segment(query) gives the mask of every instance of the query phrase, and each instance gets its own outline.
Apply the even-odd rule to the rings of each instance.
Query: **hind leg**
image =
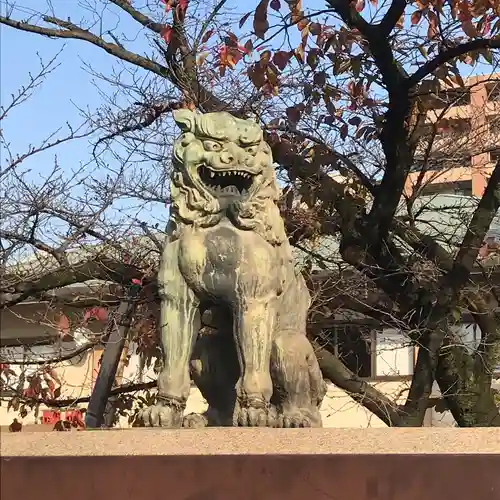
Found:
[[[195,346],[190,365],[191,377],[208,403],[208,410],[202,414],[193,413],[184,417],[183,426],[188,427],[223,426],[231,426],[236,398],[236,391],[235,386],[240,374],[239,366],[232,336],[229,332],[212,331],[212,333],[201,333]]]
[[[304,334],[300,334],[289,332],[282,332],[276,339],[273,344],[271,364],[271,373],[274,387],[273,402],[277,407],[279,412],[279,427],[322,427],[322,423],[319,408],[326,393],[326,385],[324,381],[315,355],[312,346]]]

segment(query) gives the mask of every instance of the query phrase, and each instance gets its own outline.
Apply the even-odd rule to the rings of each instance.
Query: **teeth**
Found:
[[[215,172],[214,172],[211,170],[209,170],[210,175],[212,178],[215,177]]]

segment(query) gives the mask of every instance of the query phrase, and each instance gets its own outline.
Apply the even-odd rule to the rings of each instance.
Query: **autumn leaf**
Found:
[[[310,23],[309,27],[309,31],[312,35],[317,36],[321,34],[322,32],[322,28],[321,24],[313,22],[314,23]]]
[[[298,106],[291,106],[293,107],[288,107],[286,110],[286,115],[288,119],[291,123],[296,124],[300,121],[301,115],[301,111]]]
[[[269,0],[261,0],[258,5],[255,11],[253,26],[254,31],[257,37],[263,39],[265,38],[265,34],[269,28],[269,24],[267,18],[267,12]]]
[[[359,126],[361,122],[361,118],[357,116],[350,118],[347,122],[353,126],[357,127]]]
[[[422,11],[420,10],[416,10],[418,11],[413,12],[411,16],[411,24],[413,25],[417,25],[420,21],[422,17]]]
[[[326,73],[323,71],[321,71],[314,74],[313,81],[314,84],[320,87],[323,87],[326,83]]]
[[[273,59],[273,63],[282,71],[283,71],[289,62],[291,57],[293,53],[286,51],[278,51],[274,54]]]
[[[160,33],[160,35],[165,42],[168,43],[171,41],[173,33],[173,29],[169,25],[165,25],[162,29]]]
[[[355,8],[357,12],[361,12],[364,10],[365,6],[365,0],[357,0],[356,3]]]
[[[340,135],[341,139],[345,141],[346,137],[347,139],[348,131],[348,125],[344,123],[340,129]]]
[[[465,34],[471,38],[478,36],[478,32],[475,25],[469,20],[462,22],[462,28]]]
[[[253,51],[253,44],[251,39],[249,39],[244,45],[245,50],[248,55],[250,55]]]
[[[252,11],[251,11],[247,13],[240,19],[239,24],[239,26],[241,29],[249,17],[252,13]]]
[[[59,330],[61,337],[63,337],[69,334],[70,328],[70,322],[67,316],[63,313],[62,312],[59,316],[57,324],[57,329]]]
[[[87,322],[91,319],[97,319],[95,320],[100,321],[105,322],[108,318],[108,312],[106,308],[98,307],[94,307],[89,309],[84,313],[84,321]]]
[[[203,36],[201,40],[202,45],[203,44],[207,42],[213,34],[214,30],[208,30]]]
[[[427,15],[429,24],[428,32],[427,34],[428,38],[432,40],[433,39],[438,35],[438,20],[437,16],[433,11],[429,11]]]

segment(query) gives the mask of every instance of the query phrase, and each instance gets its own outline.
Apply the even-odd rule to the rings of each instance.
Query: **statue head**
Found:
[[[257,231],[271,243],[282,243],[286,238],[282,221],[276,203],[279,197],[279,190],[276,180],[270,147],[263,139],[263,133],[258,124],[252,121],[237,118],[226,112],[198,114],[186,109],[174,111],[174,120],[183,132],[175,142],[173,149],[173,167],[171,189],[173,219],[202,227],[208,227],[216,224],[226,215],[236,227]]]

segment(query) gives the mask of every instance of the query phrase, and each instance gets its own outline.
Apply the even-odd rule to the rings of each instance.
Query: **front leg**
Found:
[[[194,293],[187,285],[179,270],[178,263],[178,242],[169,242],[166,246],[163,254],[158,277],[158,286],[161,303],[160,310],[160,324],[161,338],[164,355],[164,364],[158,379],[158,385],[157,404],[143,411],[141,418],[145,426],[159,426],[173,428],[181,427],[184,411],[190,390],[190,384],[189,363],[195,341],[200,329],[199,303]]]
[[[275,312],[274,301],[267,299],[254,299],[242,301],[236,308],[234,312],[234,330],[235,342],[241,371],[241,375],[237,385],[237,403],[235,411],[233,424],[237,426],[269,426],[274,427],[276,423],[276,415],[274,409],[269,405],[273,390],[270,372],[270,360],[275,322]]]

